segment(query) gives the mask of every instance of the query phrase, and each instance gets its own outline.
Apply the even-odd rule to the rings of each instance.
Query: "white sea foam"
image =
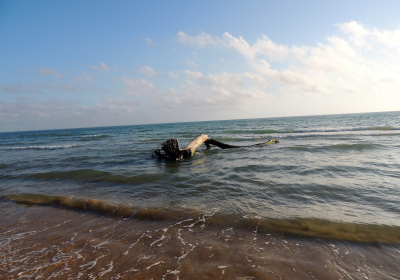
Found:
[[[104,135],[101,134],[97,135],[86,135],[80,136],[83,138],[102,138],[109,137],[109,135]]]
[[[113,268],[113,262],[112,260],[109,264],[109,268],[106,270],[100,273],[99,274],[100,277],[104,276],[105,274],[111,272]]]
[[[67,144],[63,145],[47,145],[29,146],[22,146],[10,147],[6,147],[0,148],[0,150],[25,150],[29,149],[36,150],[52,150],[63,149],[79,147],[83,146],[85,144]]]
[[[160,262],[157,262],[147,267],[146,270],[147,270],[154,266],[158,265],[165,262],[161,261],[158,261]]]
[[[156,243],[163,240],[169,236],[165,236],[164,233],[161,237],[149,245],[152,246]],[[162,244],[159,244],[160,247]]]
[[[107,255],[102,255],[100,256],[94,260],[89,262],[85,264],[80,266],[82,268],[87,267],[86,270],[88,270],[94,267],[95,266],[96,266],[98,260],[106,256]]]
[[[126,252],[125,251],[124,255],[127,255],[130,249],[139,242],[141,238],[142,238],[147,234],[143,233],[137,240],[136,242],[131,244],[128,248]]]

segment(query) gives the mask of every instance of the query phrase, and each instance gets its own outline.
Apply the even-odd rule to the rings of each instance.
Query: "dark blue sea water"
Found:
[[[62,266],[64,277],[101,278],[107,276],[117,278],[164,279],[208,279],[224,277],[230,279],[314,279],[362,279],[400,279],[400,112],[375,113],[239,120],[91,128],[0,133],[0,189],[2,218],[0,272],[10,277],[51,277]],[[216,140],[233,145],[250,145],[274,139],[279,140],[279,144],[225,150],[201,146],[190,159],[179,161],[158,160],[151,154],[162,142],[171,137],[177,138],[182,148],[200,134],[206,134]],[[135,254],[135,262],[125,266],[127,260],[116,261],[124,251],[133,251],[136,240],[144,239],[149,235]],[[10,268],[24,258],[18,236],[24,236],[26,246],[39,246],[29,251],[32,257],[16,270]],[[47,223],[69,223],[77,221],[61,231],[48,230],[48,235],[34,237]],[[212,254],[213,247],[220,251],[217,260],[207,256],[207,262],[197,260],[208,250]],[[48,264],[48,256],[62,252],[57,268]],[[117,247],[115,254],[101,252],[99,244]],[[200,271],[191,270],[184,260],[204,268]],[[283,253],[291,243],[294,251],[303,246],[307,249]],[[170,251],[152,251],[158,238],[158,250],[170,247]],[[237,254],[244,263],[238,266],[241,261],[227,258]],[[114,232],[117,223],[119,228],[131,233]],[[341,255],[350,259],[341,262],[335,258]],[[36,245],[41,238],[47,240],[42,246]],[[72,242],[81,236],[81,244]],[[183,231],[188,233],[184,242]],[[107,223],[104,229],[98,224]],[[100,266],[100,259],[107,260]],[[55,248],[48,249],[46,243]],[[378,259],[387,264],[382,266]]]

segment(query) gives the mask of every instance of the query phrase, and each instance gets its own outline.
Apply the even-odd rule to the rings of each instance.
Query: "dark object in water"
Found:
[[[202,134],[191,142],[183,149],[179,149],[179,141],[174,138],[169,138],[164,142],[160,144],[160,148],[155,150],[153,155],[156,155],[159,159],[166,158],[174,160],[179,160],[191,157],[194,154],[195,150],[199,148],[203,143],[207,145],[207,147],[216,146],[222,149],[240,148],[245,147],[257,146],[280,143],[275,139],[262,143],[255,144],[247,146],[238,146],[226,144],[216,140],[209,138],[208,135],[204,135]]]

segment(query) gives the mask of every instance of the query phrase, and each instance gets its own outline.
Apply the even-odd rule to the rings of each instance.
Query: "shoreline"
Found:
[[[3,201],[0,206],[4,215],[0,219],[1,228],[0,233],[1,250],[0,259],[0,273],[3,279],[13,279],[23,277],[45,277],[56,276],[61,279],[73,278],[120,279],[209,279],[277,279],[281,277],[289,279],[346,279],[350,276],[359,279],[392,279],[400,276],[398,267],[400,244],[362,244],[354,242],[302,237],[276,233],[261,230],[256,226],[250,230],[233,227],[216,226],[208,222],[208,216],[196,216],[183,218],[179,221],[156,221],[145,219],[126,219],[66,209],[33,205],[27,206]]]

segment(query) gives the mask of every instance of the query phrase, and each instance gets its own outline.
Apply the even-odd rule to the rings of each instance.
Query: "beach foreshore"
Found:
[[[400,244],[363,243],[304,237],[260,230],[256,224],[252,230],[239,228],[232,226],[226,227],[208,223],[212,213],[195,214],[175,220],[162,220],[123,218],[81,210],[74,210],[51,206],[23,205],[3,200],[0,204],[2,215],[0,219],[0,273],[1,279],[37,279],[41,278],[70,279],[400,279],[400,272],[398,262],[400,255]]]

